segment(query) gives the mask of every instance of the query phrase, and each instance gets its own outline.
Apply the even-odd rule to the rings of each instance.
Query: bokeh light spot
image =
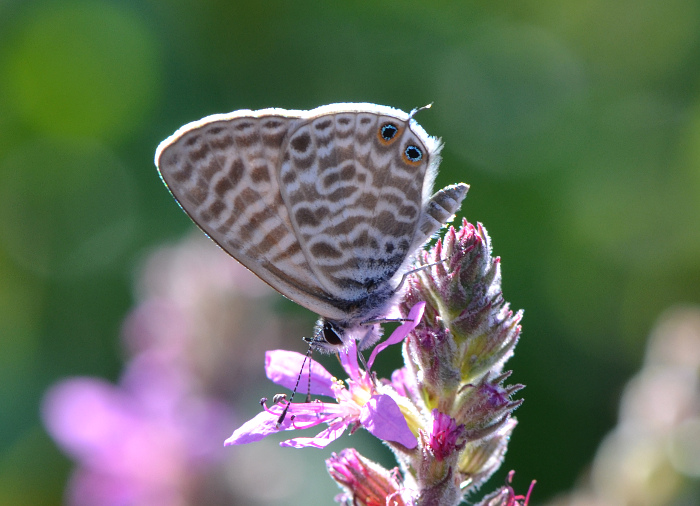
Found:
[[[441,106],[434,108],[444,125],[436,130],[449,131],[452,139],[446,137],[447,147],[484,170],[510,176],[521,176],[561,167],[565,158],[579,149],[580,139],[577,122],[571,119],[580,115],[587,96],[587,88],[580,64],[564,46],[550,34],[533,27],[497,24],[483,26],[467,44],[455,49],[438,63],[435,69],[435,102]]]
[[[112,152],[94,143],[66,143],[56,144],[44,141],[30,144],[10,155],[0,162],[0,245],[15,262],[37,274],[61,279],[105,268],[129,247],[135,226],[135,190],[131,177]]]
[[[16,25],[0,69],[9,103],[14,104],[15,113],[32,128],[44,133],[65,136],[87,136],[103,138],[118,137],[138,125],[146,112],[152,108],[159,90],[161,75],[156,42],[145,24],[134,14],[119,4],[102,2],[60,2],[31,11],[20,19],[20,25]]]

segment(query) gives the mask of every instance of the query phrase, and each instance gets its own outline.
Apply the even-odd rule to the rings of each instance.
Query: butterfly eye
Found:
[[[398,132],[398,127],[391,123],[386,123],[380,128],[379,133],[380,138],[385,144],[390,142],[394,138]]]
[[[325,321],[322,330],[322,334],[324,341],[330,344],[338,346],[343,344],[342,336],[343,332],[338,326],[328,321]]]
[[[414,145],[410,145],[405,148],[404,155],[406,160],[411,163],[417,163],[421,160],[423,155],[422,150],[418,147]]]

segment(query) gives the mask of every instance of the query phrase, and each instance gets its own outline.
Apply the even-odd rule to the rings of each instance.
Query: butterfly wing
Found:
[[[289,210],[290,219],[310,267],[325,290],[334,294],[349,305],[367,300],[369,294],[377,288],[394,290],[389,282],[411,254],[423,215],[423,202],[431,192],[439,143],[419,129],[418,133],[412,128],[417,126],[406,113],[391,108],[369,104],[346,104],[347,110],[342,110],[343,103],[316,109],[315,115],[294,125],[290,131],[280,170],[281,192]],[[420,159],[411,160],[405,155],[408,145],[420,150]],[[388,123],[396,129],[383,136],[382,127]]]
[[[214,115],[184,126],[159,146],[156,155],[156,164],[163,180],[182,208],[204,232],[233,257],[282,294],[320,315],[333,319],[341,319],[344,315],[309,264],[296,234],[280,192],[278,176],[282,146],[286,145],[288,133],[300,121],[298,114],[304,112],[272,109],[257,111],[240,111],[227,115]]]

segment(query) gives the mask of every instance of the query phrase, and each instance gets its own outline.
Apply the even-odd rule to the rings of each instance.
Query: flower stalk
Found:
[[[519,339],[522,311],[514,313],[502,297],[500,259],[492,256],[490,240],[482,225],[473,226],[464,220],[459,230],[450,227],[431,249],[420,254],[398,310],[406,320],[389,338],[374,349],[368,362],[369,371],[377,354],[392,344],[401,342],[405,365],[393,373],[391,379],[378,379],[371,373],[359,367],[355,345],[338,354],[348,377],[344,382],[335,379],[314,360],[310,369],[312,394],[332,397],[332,401],[288,404],[285,398],[264,411],[234,432],[226,444],[240,444],[257,440],[279,430],[294,430],[324,424],[328,427],[312,438],[298,437],[282,442],[281,446],[322,448],[345,433],[364,428],[384,442],[395,454],[399,467],[391,472],[363,457],[355,449],[347,449],[327,459],[328,472],[345,492],[336,498],[340,503],[358,505],[456,505],[485,482],[500,466],[516,422],[511,413],[524,402],[512,397],[523,385],[505,385],[511,372],[502,370]],[[304,357],[299,354],[277,351],[268,353],[266,369],[269,378],[280,385],[293,385]],[[521,505],[524,496],[516,496],[509,485],[484,498],[484,505]],[[291,414],[278,428],[275,424],[284,408]],[[307,384],[309,378],[304,371],[299,384]]]

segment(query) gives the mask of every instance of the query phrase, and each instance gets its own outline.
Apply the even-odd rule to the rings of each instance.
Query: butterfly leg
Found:
[[[399,292],[405,282],[409,276],[416,273],[447,261],[451,257],[447,257],[440,260],[440,261],[424,265],[406,272],[403,275],[398,285],[397,284],[396,292]],[[400,320],[389,320],[392,321],[402,321]]]
[[[300,380],[302,376],[304,367],[308,360],[309,364],[308,381],[306,403],[311,402],[311,396],[310,392],[311,384],[311,366],[310,359],[313,348],[313,342],[309,341],[309,346],[294,387],[292,394],[280,416],[278,418],[276,425],[278,429],[284,421],[286,417],[289,407],[291,404],[299,386]]]

